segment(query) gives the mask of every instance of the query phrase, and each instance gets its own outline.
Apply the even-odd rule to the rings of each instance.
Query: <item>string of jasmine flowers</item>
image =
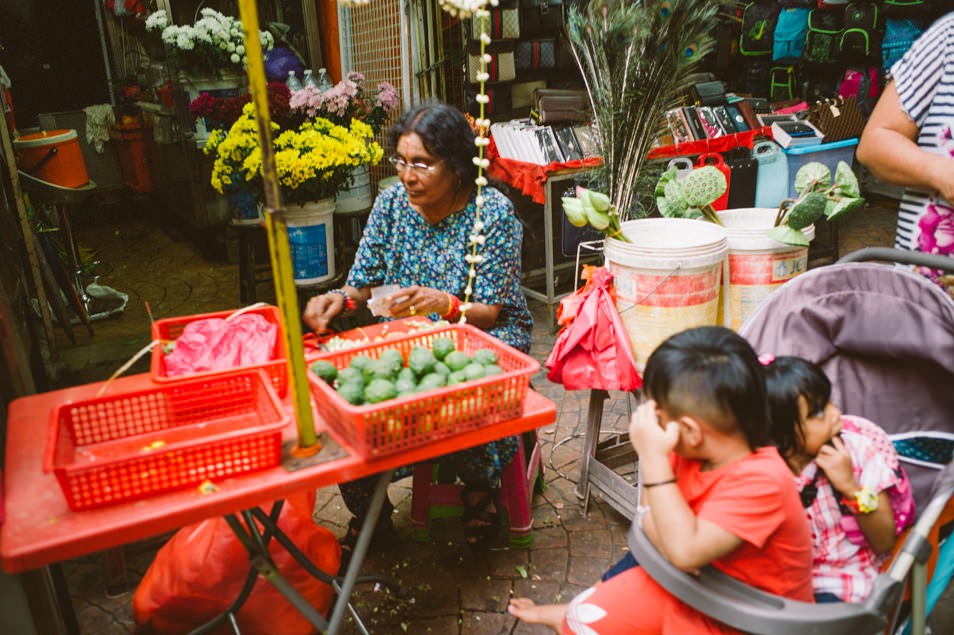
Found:
[[[492,42],[487,30],[487,24],[490,14],[486,7],[489,3],[493,8],[498,6],[500,0],[439,0],[441,8],[452,16],[480,20],[480,41],[479,71],[477,75],[479,90],[475,99],[479,105],[479,114],[475,121],[477,132],[475,140],[478,155],[472,160],[478,169],[478,175],[475,180],[476,190],[476,218],[468,240],[470,251],[464,258],[469,265],[467,283],[464,290],[465,296],[460,308],[461,316],[458,322],[467,323],[466,313],[471,306],[471,300],[477,265],[485,260],[485,256],[479,253],[486,239],[483,233],[485,225],[482,219],[481,209],[485,202],[482,189],[489,184],[484,172],[489,167],[489,160],[484,156],[489,142],[488,133],[491,121],[486,116],[486,106],[489,102],[485,84],[490,78],[487,68],[492,59],[486,48]],[[369,5],[370,0],[337,0],[342,4],[349,6]]]

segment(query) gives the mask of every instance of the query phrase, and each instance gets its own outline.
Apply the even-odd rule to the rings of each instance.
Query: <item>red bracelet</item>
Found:
[[[460,305],[461,303],[459,298],[453,294],[447,293],[449,304],[448,309],[441,317],[449,321],[454,321],[460,317]]]

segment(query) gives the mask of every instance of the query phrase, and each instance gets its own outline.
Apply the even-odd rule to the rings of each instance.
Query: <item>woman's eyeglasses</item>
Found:
[[[439,161],[433,164],[415,163],[409,163],[397,156],[391,156],[388,160],[396,170],[400,174],[410,167],[418,176],[426,176],[432,174],[435,168],[444,161]]]

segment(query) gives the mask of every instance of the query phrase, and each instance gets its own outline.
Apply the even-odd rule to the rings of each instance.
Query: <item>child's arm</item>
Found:
[[[852,469],[851,457],[842,440],[837,436],[832,439],[833,445],[824,445],[816,457],[816,463],[823,470],[837,492],[846,497],[853,497],[855,493],[862,489],[855,478]],[[887,552],[894,548],[896,541],[895,521],[889,498],[886,492],[882,491],[878,495],[877,509],[870,513],[856,515],[859,527],[870,545],[876,552]]]
[[[742,543],[742,539],[710,522],[699,518],[692,512],[674,481],[674,474],[668,458],[679,439],[678,423],[669,422],[664,430],[659,424],[655,410],[655,402],[650,400],[639,406],[631,422],[630,431],[631,441],[638,454],[642,473],[644,492],[652,517],[643,525],[651,541],[672,564],[685,571],[693,571],[737,549]]]

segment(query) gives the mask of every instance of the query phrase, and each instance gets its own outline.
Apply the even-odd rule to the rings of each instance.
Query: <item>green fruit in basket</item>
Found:
[[[446,385],[446,380],[445,376],[438,373],[431,373],[424,376],[419,383],[417,387],[417,391],[420,392],[431,390],[443,387]]]
[[[407,380],[413,383],[417,384],[417,378],[413,371],[409,367],[404,367],[398,371],[396,379],[399,380]]]
[[[447,354],[457,349],[454,343],[450,338],[442,337],[433,339],[431,349],[435,357],[439,360],[443,361],[447,355]]]
[[[397,349],[385,349],[380,355],[379,360],[388,362],[393,369],[393,374],[397,374],[404,366],[404,359],[402,354]]]
[[[356,383],[363,389],[365,383],[364,376],[361,370],[357,368],[347,367],[337,372],[337,382],[339,385],[349,383]]]
[[[485,366],[492,364],[496,364],[498,361],[498,357],[496,353],[490,349],[478,349],[472,357],[472,361]]]
[[[472,362],[463,369],[464,376],[466,381],[476,380],[484,377],[484,367],[480,363]]]
[[[360,354],[352,358],[349,364],[349,368],[354,368],[359,370],[363,370],[365,368],[374,361],[371,357],[366,355]]]
[[[503,373],[503,369],[497,364],[489,364],[484,366],[484,376],[486,377]]]
[[[462,371],[470,362],[470,358],[464,353],[460,351],[453,351],[446,356],[444,362],[450,369],[452,371]]]
[[[395,380],[398,370],[394,368],[392,361],[385,359],[377,359],[370,364],[362,371],[365,375],[366,379],[372,380],[377,379]]]
[[[447,385],[453,385],[467,380],[463,372],[463,371],[452,371],[447,377]]]
[[[351,382],[340,384],[336,389],[337,393],[349,403],[353,405],[359,405],[363,403],[364,399],[364,390],[363,383]]]
[[[412,380],[398,378],[395,382],[395,388],[399,395],[413,394],[415,392],[417,384]]]
[[[408,367],[418,376],[424,376],[430,372],[437,360],[431,350],[417,345],[410,353],[408,359]]]
[[[338,373],[337,369],[334,364],[326,360],[318,360],[312,365],[311,369],[316,375],[327,383],[331,385],[337,377]]]
[[[450,369],[443,361],[437,361],[432,370],[433,373],[441,374],[445,377],[451,373]]]
[[[398,394],[394,383],[386,379],[373,379],[365,388],[364,393],[364,397],[367,402],[373,404],[395,398]]]

